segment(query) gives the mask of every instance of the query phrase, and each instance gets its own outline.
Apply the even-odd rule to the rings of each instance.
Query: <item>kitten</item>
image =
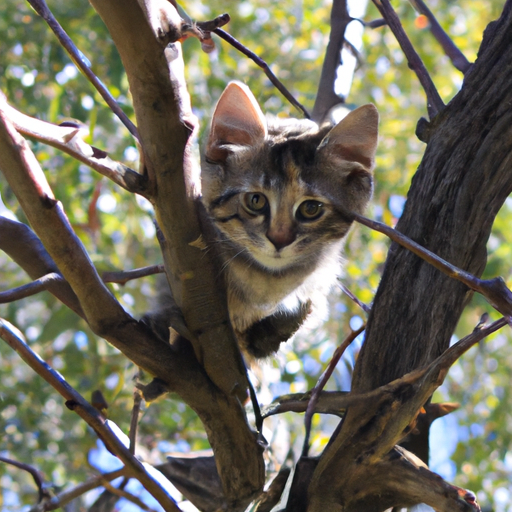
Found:
[[[278,350],[280,343],[286,341],[297,331],[314,305],[322,302],[339,274],[342,244],[352,222],[346,213],[364,211],[372,192],[372,172],[377,142],[378,114],[374,105],[366,105],[353,111],[334,127],[319,127],[311,121],[266,119],[249,89],[240,82],[231,82],[220,97],[214,112],[202,167],[202,200],[214,227],[217,241],[213,245],[221,262],[227,290],[230,319],[241,349],[255,357],[264,357]]]

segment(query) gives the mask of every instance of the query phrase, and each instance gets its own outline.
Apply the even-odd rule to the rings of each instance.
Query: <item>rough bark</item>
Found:
[[[495,216],[512,189],[512,113],[509,108],[512,97],[510,86],[512,78],[512,13],[508,2],[500,19],[488,27],[476,62],[466,76],[463,88],[427,128],[428,143],[424,157],[412,182],[403,214],[397,226],[398,230],[455,265],[478,276],[482,275],[486,262],[486,245]],[[367,327],[366,339],[355,369],[353,387],[356,392],[371,390],[431,361],[445,350],[461,314],[472,294],[467,287],[449,278],[405,249],[392,243]]]

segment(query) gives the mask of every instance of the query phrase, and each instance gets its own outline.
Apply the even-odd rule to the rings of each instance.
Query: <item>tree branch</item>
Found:
[[[410,0],[410,2],[417,11],[428,19],[430,26],[430,30],[443,49],[445,53],[450,59],[455,68],[465,74],[471,65],[464,55],[453,42],[441,26],[434,15],[426,5],[423,0]]]
[[[346,0],[333,0],[331,11],[330,23],[331,29],[329,40],[326,50],[315,102],[311,119],[320,124],[324,121],[330,110],[337,104],[344,103],[344,99],[335,93],[335,84],[338,68],[342,62],[341,53],[345,40],[345,35],[346,27],[352,20],[348,13]]]
[[[146,180],[144,176],[118,162],[111,160],[105,152],[87,144],[82,139],[82,132],[78,127],[58,126],[23,114],[9,105],[0,92],[0,109],[20,133],[56,148],[68,154],[77,160],[87,165],[126,190],[136,193],[146,197]]]
[[[141,463],[137,460],[117,437],[101,414],[65,381],[63,377],[44,362],[9,325],[5,320],[0,319],[0,335],[38,375],[42,377],[65,398],[67,407],[75,412],[87,422],[105,444],[108,449],[124,463],[131,476],[136,477],[167,512],[175,512],[180,510],[164,489],[146,471]]]
[[[310,119],[311,117],[309,113],[293,96],[288,90],[273,73],[266,62],[228,33],[219,28],[212,31],[254,62],[263,70],[271,82],[291,104],[301,111],[305,117],[305,118]]]
[[[64,283],[65,281],[61,275],[57,273],[50,273],[32,282],[10,290],[0,292],[0,304],[12,302],[34,295],[42,291],[46,291],[53,282],[57,282]]]
[[[107,283],[115,283],[123,285],[127,283],[128,281],[140,278],[165,272],[164,265],[152,265],[137,269],[115,272],[117,271],[110,271],[102,273],[102,280]]]
[[[121,109],[106,87],[96,76],[91,70],[89,62],[77,48],[55,18],[44,0],[27,0],[34,9],[46,22],[57,37],[60,43],[68,53],[72,61],[87,78],[103,98],[110,108],[117,116],[133,136],[138,139],[137,129],[127,116]]]
[[[421,59],[415,50],[405,32],[397,15],[388,0],[373,0],[373,2],[379,10],[398,41],[408,61],[409,66],[416,74],[427,96],[427,109],[431,120],[440,112],[444,109],[444,104],[428,73],[428,72]]]
[[[327,367],[320,377],[317,383],[313,389],[311,395],[306,411],[304,420],[305,428],[305,436],[302,453],[302,457],[307,457],[309,450],[309,442],[312,417],[315,411],[316,406],[319,399],[320,395],[345,351],[356,338],[360,334],[364,331],[366,326],[365,324],[356,330],[352,330],[342,343],[336,349]]]
[[[194,335],[190,341],[194,349],[191,354],[189,343],[179,336],[172,348],[184,357],[195,357],[205,372],[197,377],[186,375],[199,370],[188,361],[183,369],[180,360],[168,361],[158,360],[159,376],[165,383],[177,379],[180,385],[173,389],[197,412],[204,423],[216,460],[226,499],[234,511],[244,508],[263,486],[264,474],[262,450],[249,426],[241,402],[246,398],[247,376],[228,318],[225,291],[217,279],[218,273],[209,253],[199,250],[193,243],[202,235],[208,241],[208,235],[200,222],[202,207],[198,199],[199,184],[198,169],[192,157],[190,137],[198,122],[191,112],[190,100],[185,84],[180,43],[164,47],[150,27],[140,21],[143,14],[135,0],[91,0],[93,5],[106,24],[119,52],[129,80],[145,163],[147,167],[150,196],[163,237],[163,253],[166,270],[174,299],[182,311],[188,330]]]
[[[30,512],[47,512],[59,509],[73,500],[89,491],[99,487],[103,486],[105,482],[110,481],[125,475],[128,472],[125,466],[122,469],[96,476],[74,487],[59,493],[44,504],[43,511],[37,507],[33,507]]]
[[[19,222],[0,216],[0,249],[5,252],[34,280],[49,274],[61,274],[55,263],[44,247],[40,240],[28,226]],[[61,280],[52,280],[46,283],[47,289],[63,303],[84,319],[85,317],[77,297],[68,283],[63,279]]]
[[[17,468],[27,472],[31,475],[38,490],[38,502],[41,503],[45,499],[51,498],[51,495],[47,489],[44,484],[43,478],[39,470],[32,466],[28,464],[19,462],[12,459],[6,457],[0,456],[0,461]]]
[[[468,512],[480,510],[473,495],[461,494],[459,489],[449,485],[436,475],[431,474],[419,459],[411,454],[407,454],[408,461],[413,460],[416,468],[424,468],[424,471],[415,471],[406,478],[401,460],[395,452],[407,453],[395,446],[413,427],[421,407],[442,383],[450,367],[464,352],[490,334],[508,324],[504,317],[490,325],[474,331],[447,350],[426,368],[414,371],[388,384],[364,394],[351,393],[347,411],[342,424],[322,455],[311,480],[309,491],[310,501],[307,511],[318,512],[337,508],[346,512],[361,512],[373,510],[376,499],[383,509],[395,506],[410,506],[420,503],[425,503],[441,511],[459,510]],[[337,474],[336,481],[326,475]],[[402,477],[393,478],[393,474],[402,474]]]
[[[480,279],[469,273],[464,271],[442,259],[438,256],[392,228],[380,222],[368,219],[358,214],[353,214],[353,218],[358,222],[376,231],[383,233],[395,242],[406,248],[448,276],[463,283],[469,288],[482,294],[495,309],[507,317],[512,317],[512,294],[501,277],[485,280]]]

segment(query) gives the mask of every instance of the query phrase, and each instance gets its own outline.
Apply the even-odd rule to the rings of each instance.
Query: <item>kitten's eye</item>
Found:
[[[297,210],[297,217],[301,220],[314,220],[320,217],[323,213],[323,203],[313,200],[307,200],[300,204]]]
[[[266,207],[268,202],[266,196],[260,193],[247,193],[244,194],[242,203],[245,209],[250,213],[255,214],[259,214],[263,213]]]

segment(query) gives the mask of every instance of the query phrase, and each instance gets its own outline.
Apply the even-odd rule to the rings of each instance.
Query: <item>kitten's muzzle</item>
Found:
[[[295,241],[296,237],[296,233],[292,230],[288,228],[280,226],[276,227],[272,225],[267,232],[266,235],[268,239],[274,246],[278,251],[291,244]]]

